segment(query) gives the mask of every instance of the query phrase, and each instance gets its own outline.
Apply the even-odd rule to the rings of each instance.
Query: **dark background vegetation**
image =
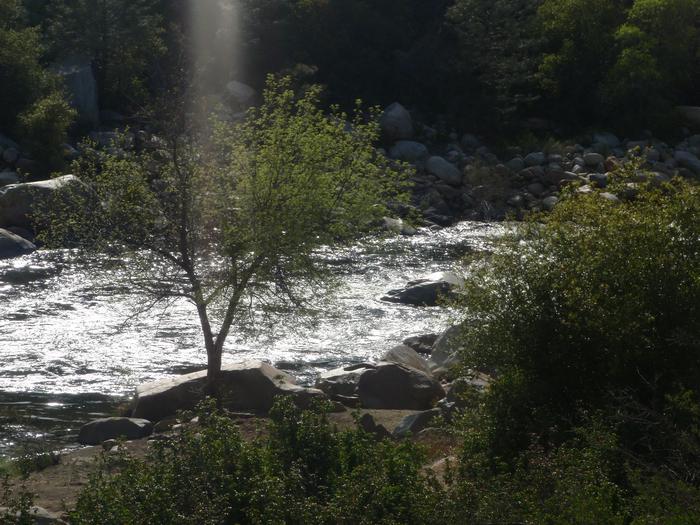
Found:
[[[673,120],[673,106],[700,104],[700,42],[698,34],[700,4],[694,0],[253,0],[238,0],[242,34],[235,64],[230,64],[231,76],[260,88],[268,72],[293,72],[301,80],[325,85],[328,101],[350,106],[357,97],[371,104],[387,105],[397,99],[431,121],[443,121],[456,129],[494,135],[517,134],[525,125],[534,123],[564,133],[575,133],[592,126],[605,126],[621,132],[664,131]],[[93,59],[102,108],[131,114],[143,109],[153,97],[166,93],[186,78],[183,58],[188,47],[187,14],[191,4],[184,0],[0,0],[0,73],[4,102],[0,111],[0,130],[30,137],[34,132],[22,119],[56,118],[58,100],[52,99],[53,112],[36,107],[60,90],[46,69],[51,63],[76,53]]]

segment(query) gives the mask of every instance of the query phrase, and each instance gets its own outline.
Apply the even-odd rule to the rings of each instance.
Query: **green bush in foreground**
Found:
[[[116,475],[110,476],[105,468],[96,473],[82,494],[71,518],[72,524],[240,524],[253,523],[276,524],[416,524],[438,523],[434,511],[438,506],[440,492],[421,471],[422,456],[411,444],[379,443],[363,431],[333,432],[322,410],[300,412],[289,401],[281,400],[273,411],[268,436],[247,442],[241,436],[236,425],[227,418],[215,412],[201,414],[199,427],[184,428],[172,441],[158,442],[146,460],[123,459]]]

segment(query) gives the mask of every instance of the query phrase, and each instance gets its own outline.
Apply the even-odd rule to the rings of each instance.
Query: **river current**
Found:
[[[126,401],[138,383],[202,368],[206,361],[194,307],[183,300],[129,320],[138,298],[125,285],[127,276],[113,271],[108,273],[71,251],[41,251],[21,258],[0,262],[0,457],[35,450],[53,450],[69,447],[83,421],[113,413],[117,405]],[[311,383],[319,372],[350,363],[375,359],[408,336],[443,330],[455,314],[445,307],[419,308],[382,302],[381,296],[415,278],[457,267],[465,254],[489,249],[490,240],[502,230],[500,225],[466,222],[435,231],[422,228],[416,236],[376,237],[324,255],[343,283],[310,325],[299,329],[296,320],[281,319],[273,326],[252,334],[231,335],[225,350],[224,361],[254,358],[266,360],[298,377],[301,382]]]

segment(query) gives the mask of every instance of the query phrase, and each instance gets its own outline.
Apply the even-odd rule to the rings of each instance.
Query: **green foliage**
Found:
[[[494,417],[493,441],[501,453],[522,449],[532,432],[548,435],[555,443],[575,422],[578,409],[610,407],[612,394],[623,392],[642,405],[662,412],[669,405],[668,399],[685,389],[698,390],[700,374],[698,312],[700,301],[700,231],[694,218],[700,210],[700,193],[690,184],[677,180],[660,188],[651,183],[637,183],[639,194],[629,202],[615,203],[600,197],[597,191],[587,194],[570,193],[549,216],[530,220],[504,239],[503,244],[490,261],[474,274],[465,305],[473,321],[466,330],[467,350],[464,357],[467,367],[492,370],[498,379],[488,395]],[[630,191],[629,181],[641,179],[634,165],[614,173],[612,191]]]
[[[349,432],[333,432],[321,408],[301,413],[289,400],[281,399],[271,414],[272,421],[268,436],[247,443],[241,436],[236,425],[222,414],[207,411],[200,414],[200,426],[183,428],[172,440],[155,443],[149,458],[144,461],[123,459],[117,474],[110,476],[104,468],[96,472],[80,497],[70,522],[78,525],[127,523],[132,524],[270,523],[289,524],[427,524],[441,522],[433,510],[438,507],[440,491],[421,471],[421,455],[415,448],[404,443],[380,442],[360,430]]]
[[[139,107],[146,100],[149,80],[153,73],[157,61],[165,52],[163,37],[164,25],[158,0],[52,0],[50,8],[46,10],[45,33],[53,56],[80,55],[94,60],[101,103],[105,107],[133,109]]]
[[[69,105],[60,93],[55,92],[37,101],[26,111],[19,115],[19,124],[20,136],[26,137],[26,143],[34,158],[44,162],[51,166],[59,166],[62,162],[62,146],[67,140],[67,130],[76,117],[76,112]]]
[[[446,19],[448,26],[456,32],[458,43],[452,65],[462,78],[463,88],[470,92],[473,109],[481,108],[483,115],[502,123],[509,123],[533,102],[537,96],[531,73],[537,66],[537,54],[532,52],[540,45],[535,37],[534,16],[540,2],[517,0],[459,0],[447,10]]]
[[[15,136],[34,153],[37,159],[48,161],[54,166],[60,164],[60,144],[65,140],[66,132],[73,119],[73,113],[68,107],[62,96],[57,80],[42,64],[42,44],[38,29],[25,26],[21,4],[16,0],[1,0],[0,5],[0,83],[3,87],[3,102],[0,106],[0,129]]]

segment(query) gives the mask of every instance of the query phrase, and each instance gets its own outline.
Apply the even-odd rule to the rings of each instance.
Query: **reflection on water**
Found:
[[[77,424],[95,413],[110,412],[108,398],[128,396],[137,383],[202,367],[206,360],[202,350],[197,317],[191,305],[184,300],[124,323],[138,298],[121,286],[127,275],[100,271],[95,261],[78,260],[77,255],[66,251],[41,251],[22,258],[0,262],[0,393],[0,408],[19,401],[22,414],[14,424],[0,412],[0,455],[8,443],[74,432]],[[304,381],[311,381],[316,373],[345,363],[377,358],[383,351],[410,335],[440,330],[449,322],[450,312],[442,308],[417,308],[384,303],[378,299],[388,290],[417,277],[450,268],[468,251],[485,249],[489,238],[500,231],[499,226],[479,223],[464,223],[435,232],[424,230],[415,237],[375,238],[346,249],[322,254],[345,283],[334,296],[330,307],[320,311],[313,327],[294,330],[296,322],[282,320],[254,335],[232,335],[225,349],[225,359],[261,358],[293,372]],[[100,400],[93,411],[89,404],[96,393]]]

